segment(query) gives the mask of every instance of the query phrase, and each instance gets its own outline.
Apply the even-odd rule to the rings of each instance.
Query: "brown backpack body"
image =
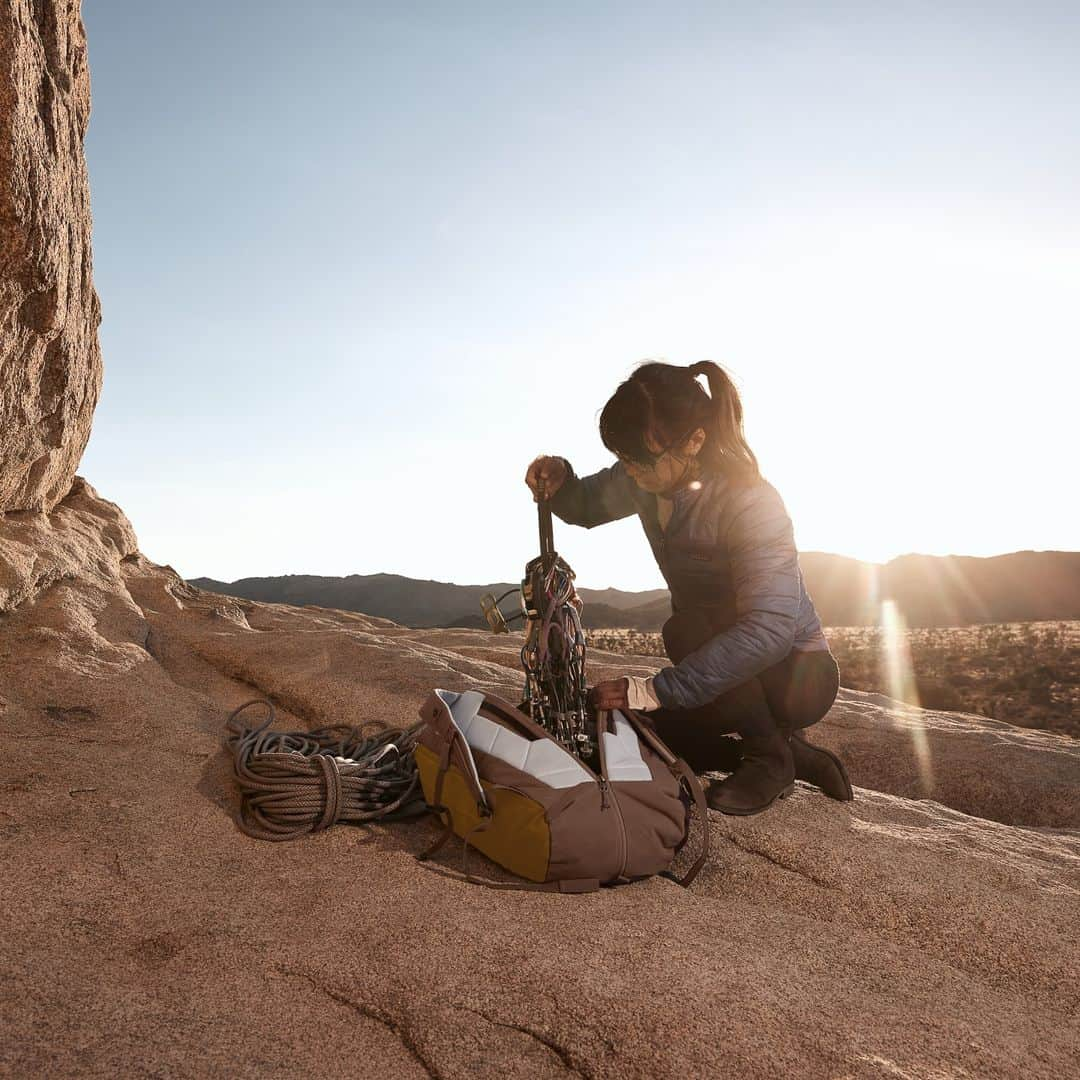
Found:
[[[689,767],[666,747],[645,720],[632,710],[601,711],[597,718],[600,772],[593,771],[519,707],[489,693],[434,689],[420,709],[423,724],[414,753],[426,802],[444,821],[444,833],[418,858],[426,859],[454,833],[507,869],[535,884],[521,887],[566,892],[593,891],[603,885],[629,882],[660,873],[689,886],[708,854],[708,817],[701,785]],[[701,854],[683,878],[675,878],[667,869],[688,838],[692,811],[695,804],[704,827]]]

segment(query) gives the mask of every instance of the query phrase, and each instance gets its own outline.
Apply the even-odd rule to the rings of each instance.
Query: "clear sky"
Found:
[[[982,555],[1080,547],[1076,491],[1080,342],[1080,6],[1030,3],[474,3],[84,0],[94,104],[86,141],[106,381],[80,473],[130,516],[145,555],[192,578],[387,572],[465,584],[517,579],[538,548],[535,504],[522,478],[536,453],[564,454],[582,475],[614,463],[596,432],[600,408],[641,359],[724,364],[742,391],[748,439],[791,513],[798,547],[882,561],[905,552]],[[584,587],[663,587],[640,525],[633,518],[588,531],[556,522],[555,542]]]

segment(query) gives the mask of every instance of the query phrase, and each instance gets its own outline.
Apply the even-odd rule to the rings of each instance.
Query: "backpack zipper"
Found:
[[[628,858],[628,846],[625,825],[620,806],[614,791],[605,777],[599,780],[601,790],[602,800],[601,807],[605,810],[609,805],[615,809],[618,826],[617,834],[619,858],[619,868],[616,877],[621,878],[625,876],[625,871]],[[608,796],[610,791],[610,803]]]
[[[601,792],[601,808],[606,810],[609,806],[615,809],[617,824],[617,846],[619,862],[619,867],[616,878],[624,878],[628,859],[628,841],[624,820],[618,798],[607,777],[602,775],[598,780]],[[604,748],[603,732],[598,724],[597,731],[601,768],[604,773],[607,768],[606,756]]]

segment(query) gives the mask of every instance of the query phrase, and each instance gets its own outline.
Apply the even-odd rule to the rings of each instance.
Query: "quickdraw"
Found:
[[[497,599],[492,592],[481,597],[481,607],[494,633],[509,633],[509,622],[521,617],[527,619],[526,640],[520,652],[525,676],[523,708],[527,706],[532,718],[593,769],[599,770],[595,712],[588,705],[585,669],[586,643],[581,621],[582,602],[574,586],[575,573],[554,548],[552,517],[545,487],[540,487],[538,503],[540,555],[528,562],[520,589],[510,589]],[[517,592],[522,610],[507,616],[498,607],[502,600]]]

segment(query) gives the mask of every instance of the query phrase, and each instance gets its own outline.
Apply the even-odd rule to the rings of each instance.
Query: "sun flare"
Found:
[[[881,621],[884,632],[884,637],[889,695],[897,701],[920,705],[907,638],[905,620],[893,600],[885,600],[881,606]],[[912,712],[905,717],[909,726],[918,770],[925,794],[929,795],[933,790],[933,773],[927,738],[920,714]]]

